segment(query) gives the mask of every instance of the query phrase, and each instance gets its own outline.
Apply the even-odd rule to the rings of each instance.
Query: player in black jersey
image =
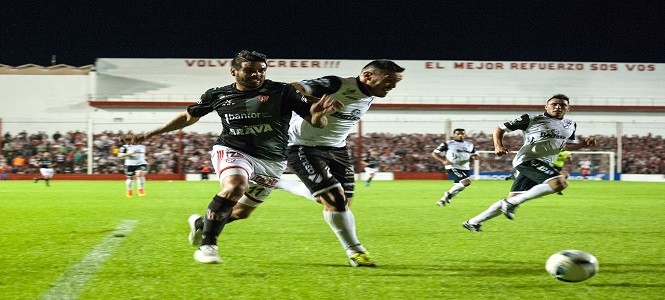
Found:
[[[362,162],[365,173],[367,177],[364,187],[369,187],[375,175],[379,171],[379,167],[380,161],[379,154],[377,151],[371,150],[368,155],[364,158]]]
[[[555,157],[563,150],[577,150],[582,148],[595,146],[596,142],[593,136],[579,141],[575,135],[577,128],[575,122],[564,117],[569,110],[569,98],[562,94],[555,94],[546,101],[544,114],[525,114],[514,120],[501,124],[494,130],[493,139],[496,155],[502,156],[512,152],[503,143],[504,133],[519,130],[523,131],[524,143],[513,159],[513,166],[518,172],[507,198],[499,200],[478,215],[464,222],[463,227],[471,231],[480,231],[483,222],[502,214],[510,220],[514,219],[515,209],[523,203],[536,198],[563,191],[569,185],[565,178],[554,166]]]
[[[54,161],[50,152],[44,152],[38,160],[35,165],[39,167],[39,170],[42,177],[40,178],[34,178],[34,182],[36,183],[41,180],[45,181],[46,186],[50,186],[50,179],[54,176],[55,172],[54,168],[57,163]]]
[[[180,129],[195,123],[202,117],[214,111],[219,115],[223,129],[212,150],[211,161],[220,182],[220,192],[215,195],[209,204],[202,222],[202,230],[198,229],[194,221],[198,220],[197,214],[190,217],[190,242],[196,244],[201,239],[200,246],[194,255],[195,260],[202,263],[217,263],[221,261],[218,251],[217,238],[227,221],[234,206],[241,197],[245,196],[255,203],[262,203],[274,188],[286,166],[286,153],[289,122],[293,112],[300,116],[313,126],[320,128],[325,127],[328,121],[325,115],[334,108],[331,98],[326,96],[315,102],[314,98],[307,99],[290,84],[266,80],[267,63],[265,54],[243,50],[237,54],[231,63],[230,73],[236,81],[232,84],[207,90],[196,104],[190,105],[185,111],[163,126],[150,132],[128,136],[135,144],[152,136]]]

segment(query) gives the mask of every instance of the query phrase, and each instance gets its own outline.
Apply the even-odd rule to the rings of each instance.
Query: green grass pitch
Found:
[[[359,237],[378,263],[378,268],[353,268],[347,265],[344,252],[322,217],[320,204],[277,190],[250,218],[227,225],[220,239],[220,252],[224,261],[217,265],[200,265],[191,258],[195,249],[187,243],[187,217],[193,213],[201,213],[218,189],[217,182],[178,182],[148,181],[146,197],[125,198],[123,181],[58,181],[56,176],[49,187],[30,181],[0,181],[0,299],[39,299],[49,295],[62,298],[63,292],[53,292],[61,278],[78,284],[78,299],[665,299],[665,183],[573,181],[563,196],[552,195],[530,201],[517,210],[516,220],[510,221],[501,216],[484,223],[484,232],[474,233],[462,229],[461,224],[507,194],[511,181],[476,181],[444,208],[434,203],[452,185],[451,181],[375,181],[367,188],[359,181],[353,207]],[[595,277],[580,283],[564,283],[551,278],[543,268],[548,256],[563,249],[581,249],[593,254],[600,260],[600,271]],[[116,241],[104,259],[89,254],[104,241]],[[137,222],[127,235],[112,236],[117,227],[128,219]],[[85,257],[100,264],[88,269],[79,266]]]

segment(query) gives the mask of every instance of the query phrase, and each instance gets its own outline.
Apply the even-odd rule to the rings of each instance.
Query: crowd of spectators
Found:
[[[56,173],[88,173],[88,137],[85,132],[73,131],[64,133],[56,132],[50,135],[44,132],[30,133],[24,131],[13,135],[9,133],[4,134],[1,143],[0,167],[8,168],[9,172],[27,174],[38,173],[36,162],[40,154],[47,151],[52,153],[57,163]],[[384,172],[443,172],[443,166],[430,157],[430,153],[447,138],[442,134],[368,133],[359,138],[354,134],[349,135],[348,146],[355,160],[361,160],[369,151],[374,150],[380,153],[380,170]],[[157,136],[145,142],[151,174],[197,173],[203,165],[210,165],[209,152],[219,135],[211,133],[175,132]],[[622,173],[641,174],[665,174],[665,141],[662,137],[649,134],[644,136],[622,136]],[[120,138],[125,133],[106,131],[92,135],[92,173],[97,174],[114,174],[123,172],[123,161],[117,156],[119,148],[122,144]],[[491,154],[483,155],[481,171],[510,171],[512,156],[501,157]],[[569,171],[575,171],[579,160],[591,160],[596,172],[608,172],[608,155],[575,155],[572,162],[567,167]],[[468,140],[474,144],[477,150],[494,150],[491,134],[481,132],[468,136]],[[616,136],[597,136],[598,142],[597,151],[616,151],[617,141]],[[504,143],[516,151],[523,144],[522,135],[506,135]]]

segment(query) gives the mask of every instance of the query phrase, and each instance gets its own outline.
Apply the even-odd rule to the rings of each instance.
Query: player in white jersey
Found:
[[[463,227],[471,231],[480,231],[482,223],[503,213],[510,220],[514,219],[514,213],[516,208],[526,201],[562,191],[569,185],[566,179],[554,166],[555,159],[562,149],[572,151],[587,147],[594,147],[596,142],[593,136],[580,141],[575,137],[576,123],[564,117],[569,110],[569,98],[562,94],[556,94],[546,101],[544,114],[525,114],[515,120],[500,125],[494,130],[493,138],[496,155],[502,156],[512,152],[502,142],[504,134],[515,130],[522,130],[524,135],[524,144],[517,153],[513,161],[513,165],[519,172],[512,186],[508,197],[492,204],[489,208],[478,215],[464,222]]]
[[[473,160],[478,160],[479,156],[475,153],[475,146],[470,142],[465,140],[466,134],[464,129],[458,128],[453,130],[452,140],[441,143],[431,154],[432,157],[440,162],[444,165],[446,172],[450,178],[454,179],[454,185],[436,202],[440,207],[450,203],[451,199],[471,184],[470,173],[470,162]]]
[[[356,235],[355,218],[349,207],[353,197],[355,173],[346,144],[347,135],[355,128],[356,124],[369,109],[375,98],[383,98],[401,81],[404,68],[389,60],[375,60],[365,66],[358,77],[345,77],[329,76],[292,83],[295,88],[307,96],[317,98],[328,94],[335,102],[335,110],[327,113],[328,125],[323,128],[314,127],[299,116],[294,114],[291,120],[289,130],[288,165],[304,184],[310,193],[315,197],[317,202],[324,205],[323,217],[337,237],[346,252],[349,263],[355,267],[374,267],[375,263]],[[242,219],[248,217],[255,208],[250,206],[250,202],[243,198],[234,209],[231,218]],[[302,185],[291,179],[288,186],[282,186],[285,190],[304,197],[311,198],[303,194]]]
[[[335,76],[326,76],[321,78],[294,83],[295,87],[305,94],[320,97],[324,94],[329,94],[334,99],[344,104],[344,108],[328,113],[329,124],[321,129],[312,127],[297,116],[292,118],[289,131],[288,164],[295,173],[324,207],[323,217],[337,237],[346,252],[350,265],[360,267],[372,267],[376,264],[357,237],[355,219],[350,207],[354,191],[354,170],[346,144],[347,137],[376,98],[383,98],[401,81],[404,68],[389,60],[375,60],[363,67],[359,76],[343,78]]]
[[[146,178],[148,167],[148,163],[146,159],[146,146],[141,144],[137,145],[126,144],[121,146],[117,157],[124,158],[124,173],[126,177],[125,183],[126,197],[133,197],[133,190],[134,180],[136,183],[138,196],[145,196],[146,194],[145,190]]]

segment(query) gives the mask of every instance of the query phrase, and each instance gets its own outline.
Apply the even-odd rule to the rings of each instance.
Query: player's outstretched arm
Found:
[[[170,121],[164,125],[154,130],[150,131],[146,133],[132,134],[128,134],[126,137],[127,140],[131,141],[132,144],[141,142],[153,136],[172,131],[184,128],[197,122],[200,118],[191,116],[188,112],[183,112]]]

